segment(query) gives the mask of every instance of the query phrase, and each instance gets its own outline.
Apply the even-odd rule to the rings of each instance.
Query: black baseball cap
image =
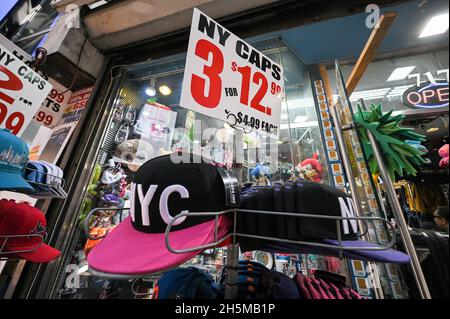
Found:
[[[303,214],[344,217],[354,217],[354,207],[350,196],[332,186],[307,181],[299,180],[295,182],[288,181],[284,186],[277,185],[270,187],[254,187],[253,191],[256,195],[242,197],[241,208],[268,211],[274,211]],[[258,235],[293,240],[326,239],[338,239],[336,219],[325,219],[271,215],[264,215],[264,220],[257,214],[242,212],[246,217],[241,217],[246,223],[237,225],[241,233]],[[344,220],[340,222],[341,240],[358,240],[358,235],[357,223],[353,220]]]
[[[202,157],[191,154],[178,154],[174,153],[152,159],[141,166],[134,177],[132,187],[130,216],[112,230],[99,244],[94,247],[88,256],[89,266],[99,272],[117,274],[143,274],[152,273],[168,269],[181,264],[197,255],[200,251],[178,254],[171,253],[167,248],[165,242],[165,232],[168,224],[173,217],[184,211],[195,212],[219,212],[227,209],[225,190],[230,186],[225,184],[219,170],[224,168],[204,161]],[[197,217],[185,217],[176,221],[169,237],[169,242],[174,249],[189,249],[214,242],[215,217],[210,215]],[[223,238],[228,233],[230,222],[226,216],[221,216],[219,220],[218,233],[219,238]],[[185,160],[179,163],[180,158]]]

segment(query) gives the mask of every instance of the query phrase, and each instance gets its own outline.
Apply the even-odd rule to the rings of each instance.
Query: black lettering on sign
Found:
[[[260,59],[259,53],[253,50],[252,51],[250,55],[249,62],[254,65],[261,70]]]
[[[198,29],[200,32],[205,33],[205,30],[207,36],[214,40],[215,38],[215,33],[216,25],[213,21],[209,21],[207,17],[201,14],[200,15]],[[219,38],[219,43],[223,46],[225,46],[226,42],[230,35],[230,33],[224,29],[219,25],[217,25],[217,29]]]
[[[200,32],[205,33],[205,29],[206,30],[206,34],[212,39],[214,39],[215,27],[215,23],[211,21],[208,21],[207,17],[201,14],[200,15],[198,29]]]
[[[272,68],[272,75],[276,80],[280,80],[281,78],[281,70],[278,65],[273,65]]]
[[[237,55],[244,59],[248,60],[248,55],[249,49],[247,45],[242,41],[241,40],[237,40],[236,45],[236,51]]]

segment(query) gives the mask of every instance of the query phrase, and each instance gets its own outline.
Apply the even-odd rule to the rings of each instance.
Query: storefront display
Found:
[[[17,296],[69,299],[188,299],[292,300],[399,299],[449,296],[443,284],[447,282],[448,234],[423,229],[439,206],[448,205],[448,132],[448,81],[444,79],[448,61],[442,54],[447,48],[383,53],[368,65],[353,89],[346,82],[359,64],[340,53],[344,43],[330,43],[330,59],[311,58],[308,38],[301,39],[302,47],[292,45],[291,30],[268,34],[252,33],[253,38],[238,37],[240,29],[216,13],[217,22],[199,10],[201,6],[192,10],[190,37],[183,38],[183,48],[168,50],[169,44],[163,41],[157,51],[137,43],[128,53],[116,47],[95,86],[72,92],[57,82],[45,101],[36,104],[19,131],[7,110],[5,114],[0,135],[0,282],[10,264],[15,279],[0,285],[0,290],[16,290]],[[437,73],[435,81],[412,83],[415,77],[387,78],[384,71],[417,61],[411,71]],[[323,21],[311,26],[314,38],[323,32],[322,23],[338,24],[343,21]],[[23,225],[12,232],[31,235],[14,241],[6,224]],[[21,213],[25,223],[12,222]],[[0,90],[1,101],[12,97]],[[26,262],[24,278],[17,280]],[[18,195],[17,203],[7,199]],[[432,272],[439,268],[439,277]]]

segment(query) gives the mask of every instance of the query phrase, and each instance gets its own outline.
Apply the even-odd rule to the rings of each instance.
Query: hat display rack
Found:
[[[51,182],[49,183],[44,183],[33,180],[25,179],[36,191],[29,191],[21,190],[17,192],[19,192],[30,196],[37,199],[46,199],[55,198],[64,199],[67,197],[67,193],[63,188],[65,184],[64,178],[51,174],[47,172],[42,172],[32,168],[27,168],[27,170],[43,176],[43,180]]]
[[[16,234],[12,235],[0,235],[0,261],[8,261],[19,260],[23,258],[16,257],[16,254],[29,253],[33,252],[40,248],[44,243],[45,237],[45,233],[44,235],[40,234]],[[22,238],[26,238],[28,239],[31,237],[38,237],[40,242],[34,247],[29,249],[22,250],[18,250],[8,251],[4,249],[7,245],[8,241],[11,241]]]
[[[343,251],[355,251],[362,250],[383,251],[392,248],[396,242],[395,230],[393,225],[386,219],[379,217],[358,217],[303,214],[241,209],[230,209],[225,211],[215,212],[184,212],[175,216],[167,226],[165,233],[165,243],[168,250],[174,254],[178,254],[214,248],[230,239],[232,244],[227,247],[227,256],[225,266],[228,272],[228,279],[226,283],[225,294],[225,299],[233,299],[236,295],[237,280],[238,278],[237,269],[239,261],[239,239],[243,237],[262,240],[283,242],[298,245],[320,248],[329,248],[338,251],[340,258],[344,258]],[[312,218],[327,221],[332,220],[336,220],[336,233],[339,245],[332,245],[318,242],[294,240],[249,234],[237,232],[237,213],[242,214],[249,214],[272,215],[301,218]],[[188,217],[198,217],[201,216],[211,216],[215,217],[214,235],[214,242],[196,247],[192,247],[185,249],[176,249],[170,245],[170,235],[171,229],[178,219]],[[368,223],[378,222],[381,223],[389,235],[389,243],[372,247],[362,246],[344,246],[340,226],[343,221],[355,220],[364,226],[365,231],[358,236],[364,236],[368,229]],[[156,280],[158,273],[131,275],[104,273],[93,269],[89,269],[92,275],[110,279],[134,279],[136,282],[140,280],[149,281]],[[108,235],[96,237],[92,236],[89,231],[89,227],[90,221],[94,215],[100,211],[107,210],[113,210],[120,214],[120,219],[122,219],[122,211],[130,209],[128,208],[95,208],[89,212],[84,222],[84,230],[86,237],[92,240],[98,240],[103,238]],[[224,215],[230,215],[232,226],[231,232],[222,238],[218,238],[219,226],[219,217]],[[140,297],[148,295],[150,293],[140,293],[136,292],[135,296]],[[301,253],[300,247],[298,252]]]

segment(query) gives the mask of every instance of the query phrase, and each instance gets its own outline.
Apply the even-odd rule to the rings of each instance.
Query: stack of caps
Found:
[[[237,284],[238,288],[238,292],[237,299],[300,299],[300,295],[295,283],[287,276],[281,273],[267,269],[267,268],[258,262],[240,260],[237,268],[238,278]],[[219,298],[223,298],[225,293],[225,286],[228,279],[229,281],[227,268],[225,268],[220,279]]]
[[[67,196],[66,192],[62,189],[63,173],[62,169],[55,165],[44,161],[28,161],[25,171],[25,177],[28,183],[32,185],[34,190],[28,193],[29,195],[36,198],[43,197],[60,197],[64,198]]]
[[[0,129],[0,190],[17,191],[24,193],[36,198],[61,197],[65,198],[67,194],[62,188],[63,171],[55,165],[45,162],[28,161],[29,151],[27,144],[21,139],[13,134],[8,130],[4,129]]]
[[[351,198],[343,192],[331,186],[301,180],[294,182],[289,181],[282,185],[277,185],[269,187],[254,187],[247,189],[241,196],[241,209],[281,212],[301,214],[342,217],[355,217],[355,209]],[[340,246],[336,219],[286,216],[271,214],[258,214],[246,212],[239,212],[237,222],[237,232],[246,235],[253,235],[297,241],[321,243],[336,246]],[[239,241],[243,250],[260,250],[268,252],[301,253],[307,253],[334,256],[339,256],[339,249],[316,247],[318,246],[292,244],[271,240],[252,239],[241,235]],[[409,256],[405,254],[392,249],[378,250],[367,250],[344,250],[342,256],[353,259],[396,263],[410,263]],[[356,247],[360,248],[373,247],[383,248],[375,244],[360,240],[358,234],[358,226],[356,220],[344,220],[339,222],[342,245],[346,247]]]

